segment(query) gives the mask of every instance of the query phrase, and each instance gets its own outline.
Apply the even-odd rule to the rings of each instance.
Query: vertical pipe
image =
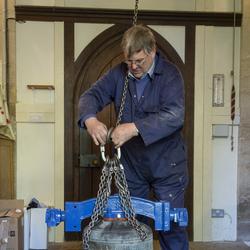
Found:
[[[2,21],[1,19],[2,23],[2,84],[3,98],[4,104],[7,100],[7,95],[6,78],[6,72],[7,62],[6,57],[7,59],[6,52],[6,0],[2,0]]]

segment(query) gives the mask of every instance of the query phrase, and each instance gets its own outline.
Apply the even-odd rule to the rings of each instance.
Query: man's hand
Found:
[[[118,125],[114,130],[111,136],[113,144],[114,142],[115,148],[117,148],[121,146],[127,141],[133,137],[138,135],[138,131],[134,123],[123,123],[125,124]]]
[[[98,146],[100,145],[98,144],[105,145],[107,137],[107,133],[108,131],[106,125],[99,121],[98,120],[96,117],[89,117],[85,122],[85,124],[87,128],[88,133],[89,133],[94,141],[94,143]]]

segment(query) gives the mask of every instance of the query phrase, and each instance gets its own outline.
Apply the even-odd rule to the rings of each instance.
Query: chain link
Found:
[[[124,83],[124,87],[123,90],[121,103],[117,119],[116,124],[116,128],[119,125],[121,120],[125,104],[126,97],[127,93],[128,85],[128,75],[126,75]]]
[[[116,123],[116,125],[117,127],[120,123],[123,111],[125,104],[126,97],[128,86],[128,75],[126,75],[124,85],[122,96],[121,104],[118,116]],[[133,19],[133,25],[136,25],[137,23],[138,12],[138,8],[139,0],[135,0],[134,14]]]
[[[145,231],[137,220],[135,216],[135,212],[132,206],[131,198],[129,192],[127,183],[124,172],[124,169],[122,165],[117,157],[116,156],[114,160],[115,162],[115,169],[114,173],[115,177],[115,182],[118,189],[119,196],[122,208],[125,214],[125,216],[128,220],[129,224],[137,231],[141,240],[145,240],[147,237],[147,235]]]
[[[136,25],[137,24],[138,10],[138,6],[139,0],[135,0],[134,16],[133,19],[133,25]]]
[[[107,204],[108,198],[111,192],[111,184],[113,171],[112,166],[111,166],[109,157],[107,157],[107,159],[104,165],[102,170],[102,174],[100,180],[99,187],[95,204],[91,218],[91,220],[86,229],[83,233],[83,249],[89,249],[89,244],[88,244],[90,237],[90,236],[92,229],[95,225],[100,219],[100,217],[102,217]]]

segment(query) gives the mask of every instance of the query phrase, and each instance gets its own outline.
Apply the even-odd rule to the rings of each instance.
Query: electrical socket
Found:
[[[214,218],[224,218],[225,213],[224,210],[225,209],[212,209],[211,212],[211,217]]]

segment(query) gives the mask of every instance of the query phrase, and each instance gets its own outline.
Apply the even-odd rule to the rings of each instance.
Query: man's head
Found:
[[[127,63],[129,69],[133,75],[137,78],[139,78],[146,73],[152,64],[155,56],[156,50],[156,45],[155,38],[153,34],[150,29],[144,26],[140,25],[135,25],[129,29],[125,32],[121,43],[125,58],[125,62]]]

